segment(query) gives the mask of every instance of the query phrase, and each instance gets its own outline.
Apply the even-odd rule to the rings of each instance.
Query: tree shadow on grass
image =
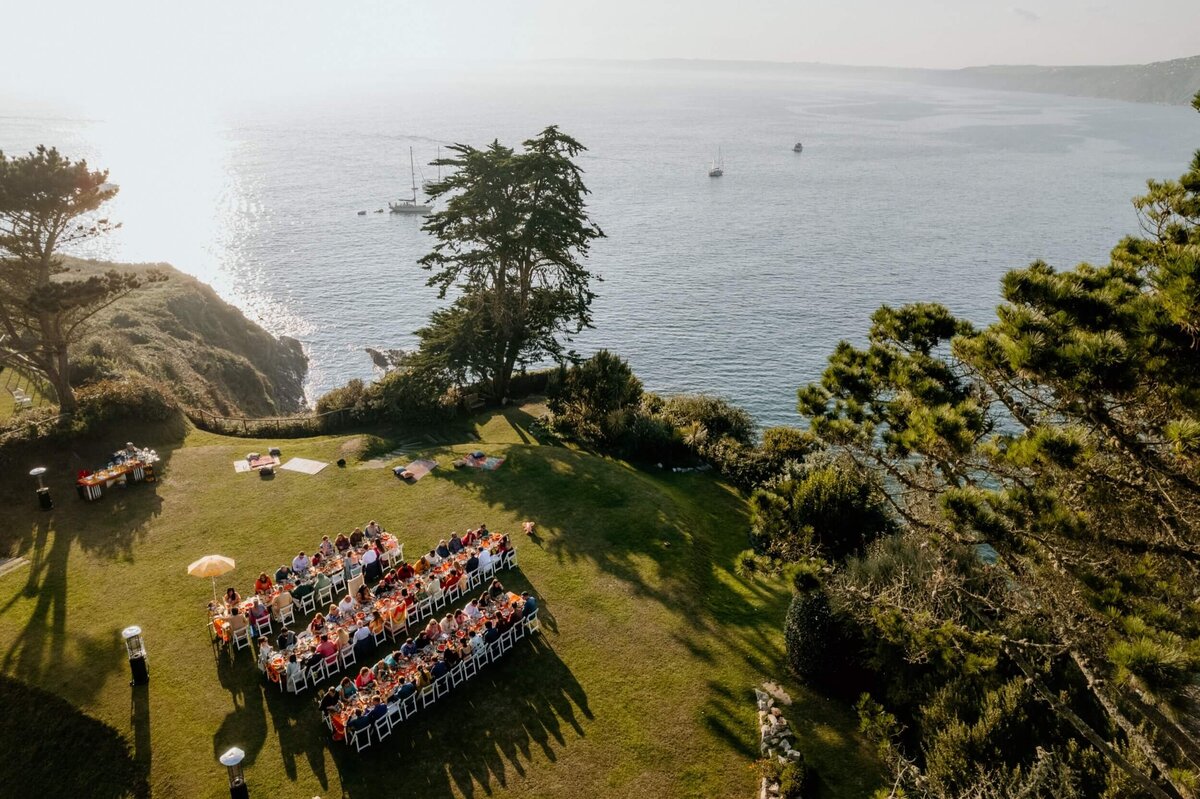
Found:
[[[148,763],[131,753],[129,744],[116,729],[84,714],[60,697],[27,684],[0,675],[0,704],[5,708],[0,717],[0,748],[8,765],[17,769],[0,781],[0,797],[65,796],[85,796],[97,799],[121,799],[131,795],[139,799],[150,796]],[[82,766],[81,757],[86,757],[86,767]]]

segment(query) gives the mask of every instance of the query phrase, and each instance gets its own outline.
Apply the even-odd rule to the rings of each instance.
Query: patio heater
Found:
[[[126,646],[131,672],[131,686],[143,685],[148,684],[149,678],[146,653],[140,627],[136,626],[129,626],[121,632]]]
[[[46,472],[47,468],[43,466],[37,466],[29,472],[30,476],[36,478],[38,485],[36,492],[40,509],[47,511],[53,509],[53,502],[51,497],[49,488],[44,485],[43,476]]]
[[[232,747],[219,757],[219,761],[227,768],[230,795],[231,799],[249,799],[249,792],[245,780],[243,770],[241,765],[245,755],[244,751],[236,747]]]

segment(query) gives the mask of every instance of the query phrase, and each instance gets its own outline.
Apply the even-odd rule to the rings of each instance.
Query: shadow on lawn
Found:
[[[74,489],[74,476],[79,469],[98,466],[115,447],[108,442],[76,442],[74,451],[59,450],[45,457],[24,456],[27,462],[48,466],[47,482],[56,506],[48,512],[37,509],[31,482],[23,486],[9,485],[0,500],[10,507],[13,525],[0,533],[0,551],[24,557],[29,561],[25,581],[18,592],[0,600],[0,617],[10,613],[29,614],[21,629],[9,641],[0,663],[0,669],[33,684],[47,685],[62,682],[56,668],[64,661],[68,637],[93,678],[54,689],[77,702],[92,696],[104,681],[98,678],[120,666],[124,654],[116,629],[74,634],[67,632],[69,557],[74,546],[92,555],[113,560],[132,558],[133,544],[144,534],[149,522],[161,513],[161,501],[156,492],[157,483],[112,488],[97,503],[80,500]],[[154,440],[162,459],[157,471],[163,474],[170,460],[175,432],[167,429],[165,441]],[[23,600],[34,599],[31,611]]]

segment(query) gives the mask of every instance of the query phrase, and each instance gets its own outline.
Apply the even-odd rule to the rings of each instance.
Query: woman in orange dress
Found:
[[[264,572],[262,572],[255,581],[254,588],[256,594],[263,595],[268,593],[273,588],[274,584],[270,577]]]

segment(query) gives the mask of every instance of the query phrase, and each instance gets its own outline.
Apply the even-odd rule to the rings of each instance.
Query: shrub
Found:
[[[363,381],[359,379],[352,379],[344,386],[333,389],[319,398],[316,404],[316,413],[321,414],[344,410],[350,411],[352,416],[360,419],[369,415],[365,403],[366,391]]]
[[[820,683],[825,675],[829,656],[832,651],[833,627],[831,606],[824,590],[820,586],[794,594],[785,617],[785,642],[789,667],[796,676],[807,683],[813,685]]]
[[[607,350],[601,350],[588,359],[569,369],[561,370],[556,378],[550,382],[549,407],[554,412],[556,428],[564,435],[584,442],[610,446],[622,440],[632,424],[635,410],[641,399],[643,391],[642,384],[625,361]]]
[[[429,423],[448,420],[457,414],[457,397],[450,392],[451,380],[445,373],[435,369],[422,367],[401,367],[387,373],[364,392],[364,404],[367,410],[381,418],[400,423]]]
[[[630,414],[618,444],[619,449],[624,457],[644,462],[672,465],[689,458],[690,454],[683,442],[679,431],[666,420],[639,410]]]
[[[727,437],[740,444],[749,445],[753,442],[755,427],[753,417],[747,412],[722,398],[704,394],[686,394],[669,397],[663,401],[661,414],[675,426],[682,429],[694,424],[702,426],[708,440],[717,441]]]
[[[552,377],[559,371],[555,368],[549,368],[517,373],[511,377],[508,388],[508,395],[512,400],[537,395],[547,394]]]
[[[173,396],[163,387],[140,376],[131,375],[118,379],[101,380],[79,388],[76,393],[78,408],[73,418],[72,427],[79,433],[94,431],[115,420],[131,418],[142,420],[161,421],[169,418],[180,410]]]
[[[811,799],[815,794],[817,782],[815,770],[802,758],[797,761],[789,761],[781,770],[779,778],[780,791],[779,796],[783,799]]]

